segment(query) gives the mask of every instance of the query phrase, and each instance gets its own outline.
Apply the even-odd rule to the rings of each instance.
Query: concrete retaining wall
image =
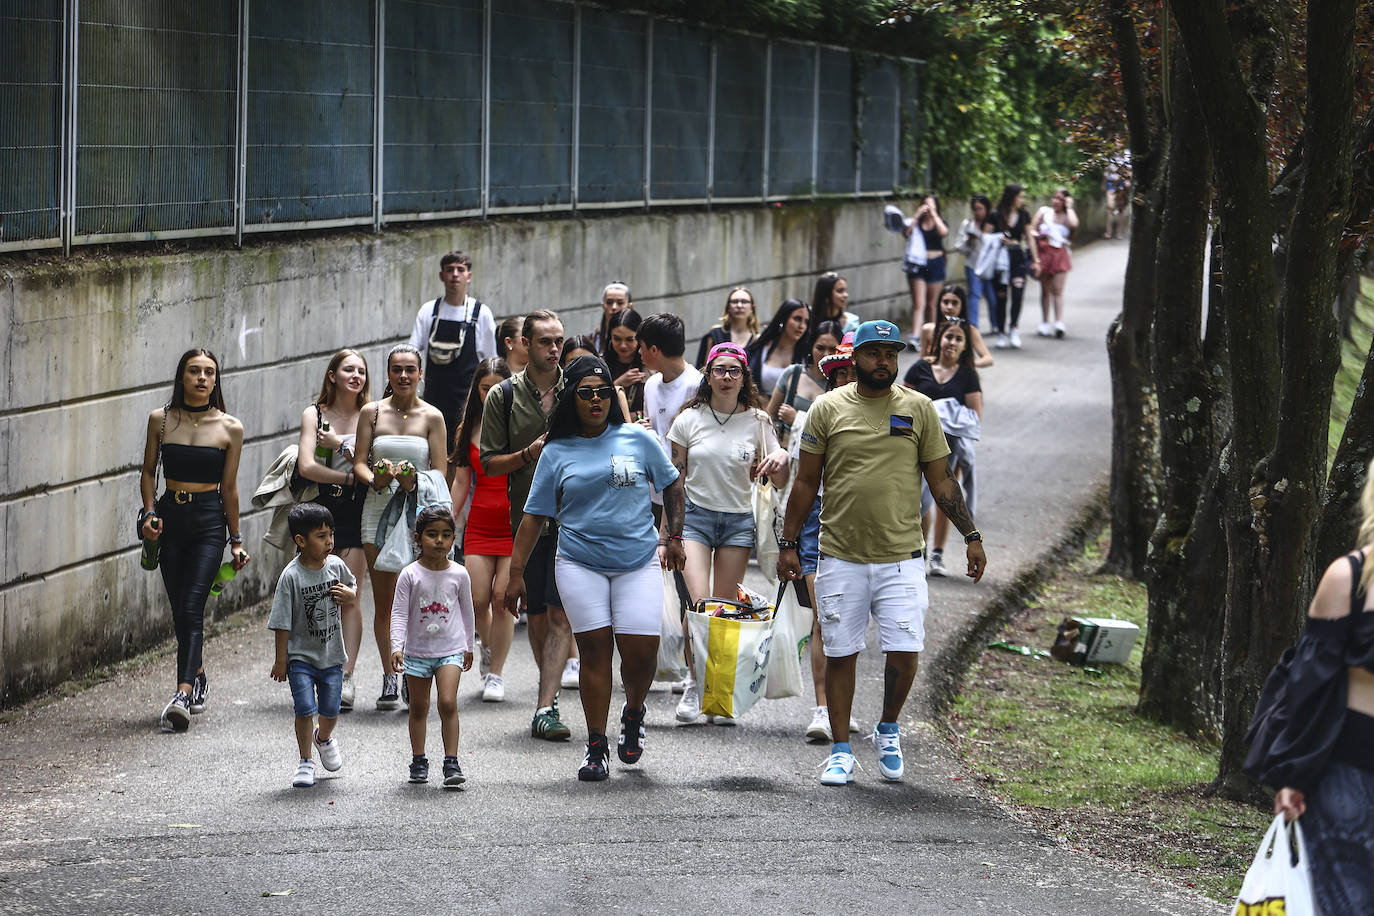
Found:
[[[244,422],[246,438],[239,481],[245,539],[254,560],[207,612],[218,616],[269,596],[285,557],[260,543],[268,517],[249,510],[248,499],[269,462],[298,434],[300,412],[317,391],[328,357],[343,345],[360,348],[368,358],[378,395],[384,349],[408,334],[420,303],[443,292],[437,277],[439,256],[456,247],[474,255],[474,292],[502,316],[548,306],[560,312],[570,335],[595,326],[601,288],[612,278],[630,283],[639,313],[678,312],[694,338],[717,319],[730,286],[751,287],[765,319],[784,296],[809,299],[817,273],[834,268],[849,278],[852,310],[865,317],[907,316],[908,298],[899,265],[901,240],[881,229],[877,202],[446,224],[375,235],[327,237],[167,255],[85,255],[57,264],[0,266],[0,321],[8,330],[0,394],[0,704],[8,704],[101,662],[131,654],[171,635],[170,615],[159,575],[139,568],[133,526],[146,415],[168,399],[177,357],[189,346],[209,346],[220,358],[228,410]]]

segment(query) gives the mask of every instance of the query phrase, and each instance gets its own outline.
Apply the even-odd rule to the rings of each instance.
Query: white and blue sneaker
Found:
[[[876,725],[871,738],[877,750],[881,776],[890,781],[901,781],[904,774],[904,767],[900,741],[899,725],[894,722],[881,722]]]
[[[826,760],[820,780],[822,785],[841,786],[853,782],[856,760],[853,754],[847,750],[838,750],[841,745],[837,744],[836,748]]]

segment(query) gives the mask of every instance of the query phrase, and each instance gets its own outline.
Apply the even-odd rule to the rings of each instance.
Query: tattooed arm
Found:
[[[922,468],[934,500],[952,524],[966,537],[977,530],[964,499],[961,486],[949,473],[947,457],[942,457],[934,461],[923,463]],[[980,580],[986,568],[986,558],[981,540],[976,540],[967,544],[966,552],[968,563],[967,575],[976,582]]]
[[[685,549],[682,539],[685,509],[684,479],[685,474],[680,471],[679,477],[663,491],[664,510],[663,521],[666,542],[664,564],[668,570],[680,571],[685,568]]]

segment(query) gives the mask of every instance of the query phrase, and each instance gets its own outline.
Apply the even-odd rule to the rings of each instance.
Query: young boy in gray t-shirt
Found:
[[[330,771],[337,771],[343,764],[338,740],[333,735],[340,709],[343,667],[347,657],[342,635],[339,603],[355,597],[356,580],[340,557],[333,555],[334,525],[330,510],[314,502],[294,505],[288,513],[288,526],[299,551],[280,575],[267,627],[275,632],[275,660],[270,675],[276,682],[289,681],[293,699],[299,759],[293,780],[293,787],[312,787],[316,777],[311,745],[318,749],[323,766]]]

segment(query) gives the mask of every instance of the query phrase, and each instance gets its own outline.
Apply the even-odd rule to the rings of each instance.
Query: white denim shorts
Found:
[[[815,584],[818,618],[826,657],[844,657],[856,654],[866,647],[866,631],[870,617],[877,623],[882,651],[919,652],[924,649],[924,615],[929,602],[923,557],[882,564],[859,564],[820,554]]]
[[[556,556],[555,569],[564,610],[573,634],[609,627],[617,634],[660,636],[664,590],[662,574],[657,556],[653,556],[643,567],[613,574],[596,571],[567,558],[560,553]]]

